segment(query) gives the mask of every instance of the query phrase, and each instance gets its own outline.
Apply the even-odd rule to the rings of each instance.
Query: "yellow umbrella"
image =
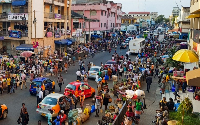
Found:
[[[174,55],[172,59],[178,61],[182,62],[186,62],[191,63],[200,61],[199,60],[199,58],[197,54],[191,50],[184,49],[180,49],[182,50],[177,51]]]

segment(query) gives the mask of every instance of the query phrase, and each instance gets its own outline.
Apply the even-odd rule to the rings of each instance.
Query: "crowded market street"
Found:
[[[34,96],[30,95],[29,91],[29,87],[30,81],[28,80],[29,81],[27,84],[28,88],[26,89],[20,90],[20,87],[17,89],[15,93],[10,95],[10,94],[5,93],[2,95],[0,95],[1,101],[2,102],[6,104],[9,108],[9,112],[8,116],[12,116],[6,118],[8,119],[0,120],[0,125],[14,125],[18,122],[15,121],[18,119],[20,111],[21,106],[21,102],[24,102],[29,112],[31,122],[28,124],[32,125],[36,125],[38,121],[38,120],[42,120],[42,125],[46,125],[47,124],[47,120],[41,116],[35,111],[37,107],[37,105],[36,96]],[[71,65],[69,68],[67,73],[63,73],[62,71],[62,75],[64,80],[64,84],[62,87],[62,91],[59,93],[63,94],[64,92],[65,86],[69,83],[73,81],[76,81],[76,71],[79,69],[78,64],[77,62],[75,66]],[[85,64],[89,63],[87,62],[92,62],[96,65],[100,65],[102,63],[100,62],[105,63],[106,61],[111,59],[111,55],[113,54],[114,50],[110,53],[108,51],[106,52],[102,52],[98,53],[92,58],[85,59]],[[88,82],[90,86],[96,89],[97,84],[96,83],[94,80],[89,80],[89,82]],[[118,47],[117,51],[120,54],[125,54],[127,50],[128,49],[122,49],[121,51]],[[85,100],[85,104],[91,104],[92,102],[92,98],[89,98]],[[47,76],[51,79],[57,81],[57,77],[53,76]],[[55,88],[56,88],[55,92],[57,93],[59,92],[59,88],[57,83]],[[93,119],[98,119],[100,118],[94,117],[90,118]],[[93,120],[89,120],[92,121],[93,124]],[[79,104],[78,107],[80,107]],[[85,123],[86,125],[88,124],[86,123]]]

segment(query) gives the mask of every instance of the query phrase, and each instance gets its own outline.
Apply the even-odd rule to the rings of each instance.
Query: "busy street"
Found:
[[[200,78],[200,32],[199,28],[200,24],[199,19],[200,8],[199,7],[200,1],[196,0],[177,0],[159,1],[153,2],[149,0],[139,0],[137,1],[127,0],[41,0],[37,1],[32,0],[0,0],[0,125],[115,125],[200,125],[200,86],[199,82]]]

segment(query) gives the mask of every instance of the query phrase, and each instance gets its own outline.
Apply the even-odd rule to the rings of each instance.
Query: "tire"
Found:
[[[4,111],[3,114],[2,118],[5,119],[7,118],[7,111]]]

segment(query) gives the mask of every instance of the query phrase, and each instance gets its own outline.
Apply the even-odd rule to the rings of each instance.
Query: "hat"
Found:
[[[62,110],[59,112],[64,113],[64,111]]]

